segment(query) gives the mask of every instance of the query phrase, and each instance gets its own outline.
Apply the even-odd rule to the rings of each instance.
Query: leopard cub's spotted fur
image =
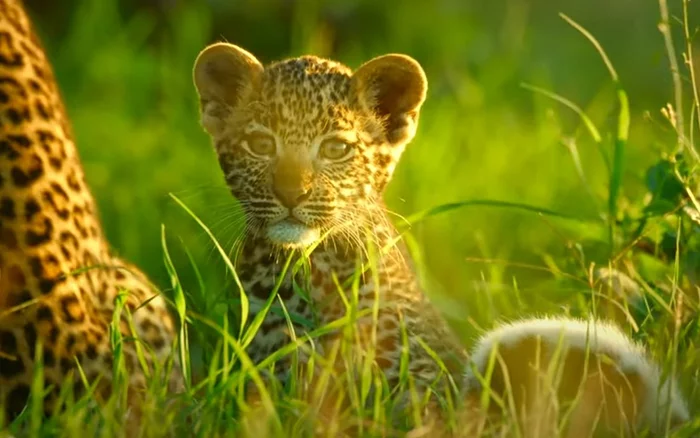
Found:
[[[375,361],[392,384],[398,382],[403,345],[402,326],[408,336],[408,370],[423,389],[448,372],[459,374],[466,363],[465,350],[421,291],[408,256],[386,212],[381,196],[407,143],[413,138],[427,87],[424,71],[416,61],[404,55],[387,55],[369,61],[354,72],[339,63],[308,55],[263,67],[251,54],[233,45],[220,43],[210,46],[199,55],[194,70],[194,80],[201,99],[201,121],[212,138],[224,175],[233,195],[239,200],[247,216],[247,231],[238,262],[239,274],[245,290],[263,301],[269,296],[289,252],[317,245],[308,258],[309,270],[293,279],[289,274],[278,291],[288,311],[323,325],[345,316],[346,308],[334,275],[341,286],[354,276],[360,264],[377,264],[360,276],[358,312],[372,311],[378,301],[378,316],[366,316],[357,322],[358,344],[361,352],[370,342],[377,347]],[[269,313],[248,352],[258,362],[289,341],[285,319],[279,313]],[[432,347],[447,367],[445,371],[420,344],[421,340]],[[295,280],[309,293],[313,307],[292,289]],[[379,254],[376,259],[367,256],[372,250]],[[305,328],[296,327],[299,337]]]
[[[159,359],[168,356],[174,337],[173,323],[164,303],[142,273],[111,254],[98,220],[95,203],[87,187],[67,117],[49,63],[20,1],[16,0],[0,0],[0,408],[5,407],[6,415],[0,417],[11,421],[24,407],[34,378],[36,349],[40,344],[45,386],[52,389],[45,401],[47,411],[51,409],[58,390],[73,374],[77,390],[84,386],[76,374],[76,360],[92,383],[99,376],[103,384],[102,396],[108,394],[113,367],[110,327],[117,294],[127,292],[126,309],[131,312],[136,333]],[[137,360],[134,342],[123,342],[123,351],[132,389],[145,387],[145,377]],[[134,337],[124,318],[120,327],[125,337]]]

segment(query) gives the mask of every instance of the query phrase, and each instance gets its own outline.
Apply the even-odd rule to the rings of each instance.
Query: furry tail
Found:
[[[504,418],[510,419],[510,427],[519,429],[522,437],[550,437],[630,436],[645,429],[663,436],[669,423],[673,428],[689,419],[688,408],[673,379],[664,379],[658,366],[649,360],[645,350],[612,325],[606,322],[558,319],[528,319],[501,326],[486,334],[472,350],[470,369],[466,374],[466,396],[471,426],[480,430],[469,432],[468,436],[481,436],[493,418],[503,425]]]

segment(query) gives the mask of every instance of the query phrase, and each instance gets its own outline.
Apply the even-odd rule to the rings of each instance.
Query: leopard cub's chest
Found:
[[[351,281],[358,268],[354,255],[320,250],[313,253],[307,258],[302,255],[292,255],[291,261],[285,273],[285,267],[288,255],[277,255],[269,248],[264,246],[245,250],[238,264],[238,272],[245,292],[258,300],[267,300],[284,274],[278,290],[278,296],[285,304],[297,307],[301,310],[306,307],[325,312],[334,312],[335,301],[343,301],[341,293],[350,294]],[[368,281],[365,275],[360,275],[359,281],[363,284]]]
[[[249,296],[253,313],[259,311],[273,292],[282,274],[285,273],[277,293],[278,298],[273,304],[255,338],[250,355],[263,358],[290,341],[289,330],[289,321],[293,325],[297,336],[342,318],[346,314],[348,303],[357,302],[358,307],[368,307],[370,300],[363,297],[369,290],[373,291],[371,275],[363,272],[355,253],[318,249],[307,258],[301,259],[293,255],[291,262],[285,274],[287,255],[280,255],[267,246],[261,245],[250,248],[244,248],[237,265],[238,273],[245,293]]]

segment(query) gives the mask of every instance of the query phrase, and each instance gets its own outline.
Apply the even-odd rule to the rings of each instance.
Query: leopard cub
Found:
[[[196,60],[193,78],[201,100],[201,123],[212,138],[228,186],[245,211],[247,222],[246,234],[237,266],[245,291],[262,300],[268,299],[288,253],[312,247],[308,260],[308,292],[312,306],[294,291],[294,282],[305,280],[288,275],[278,292],[288,310],[310,320],[315,315],[320,326],[345,316],[346,307],[333,277],[342,285],[354,276],[359,264],[375,263],[374,269],[360,276],[357,311],[377,312],[357,321],[358,346],[376,345],[375,362],[392,384],[398,381],[403,347],[402,333],[405,327],[409,352],[408,371],[424,389],[449,372],[459,376],[466,362],[465,350],[420,289],[408,254],[388,216],[382,195],[406,146],[415,134],[419,112],[426,96],[427,82],[422,67],[409,56],[394,54],[377,57],[354,71],[339,63],[309,55],[263,66],[252,54],[232,44],[220,43],[207,47]],[[270,312],[248,351],[257,362],[290,341],[284,316]],[[420,343],[428,344],[443,361],[440,365]],[[376,260],[370,257],[371,247],[380,249]],[[297,337],[306,329],[297,325]]]

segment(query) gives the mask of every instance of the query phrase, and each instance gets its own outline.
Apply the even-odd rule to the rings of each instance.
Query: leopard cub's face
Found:
[[[371,60],[354,72],[341,64],[309,56],[283,61],[264,67],[248,52],[231,44],[219,43],[207,47],[197,58],[194,69],[194,80],[200,97],[202,124],[212,137],[224,175],[232,193],[240,202],[246,213],[249,232],[267,238],[271,243],[284,247],[306,247],[326,236],[355,240],[361,228],[369,223],[370,210],[376,205],[405,146],[414,136],[420,106],[424,100],[427,86],[424,73],[417,62],[403,55],[388,55]]]

